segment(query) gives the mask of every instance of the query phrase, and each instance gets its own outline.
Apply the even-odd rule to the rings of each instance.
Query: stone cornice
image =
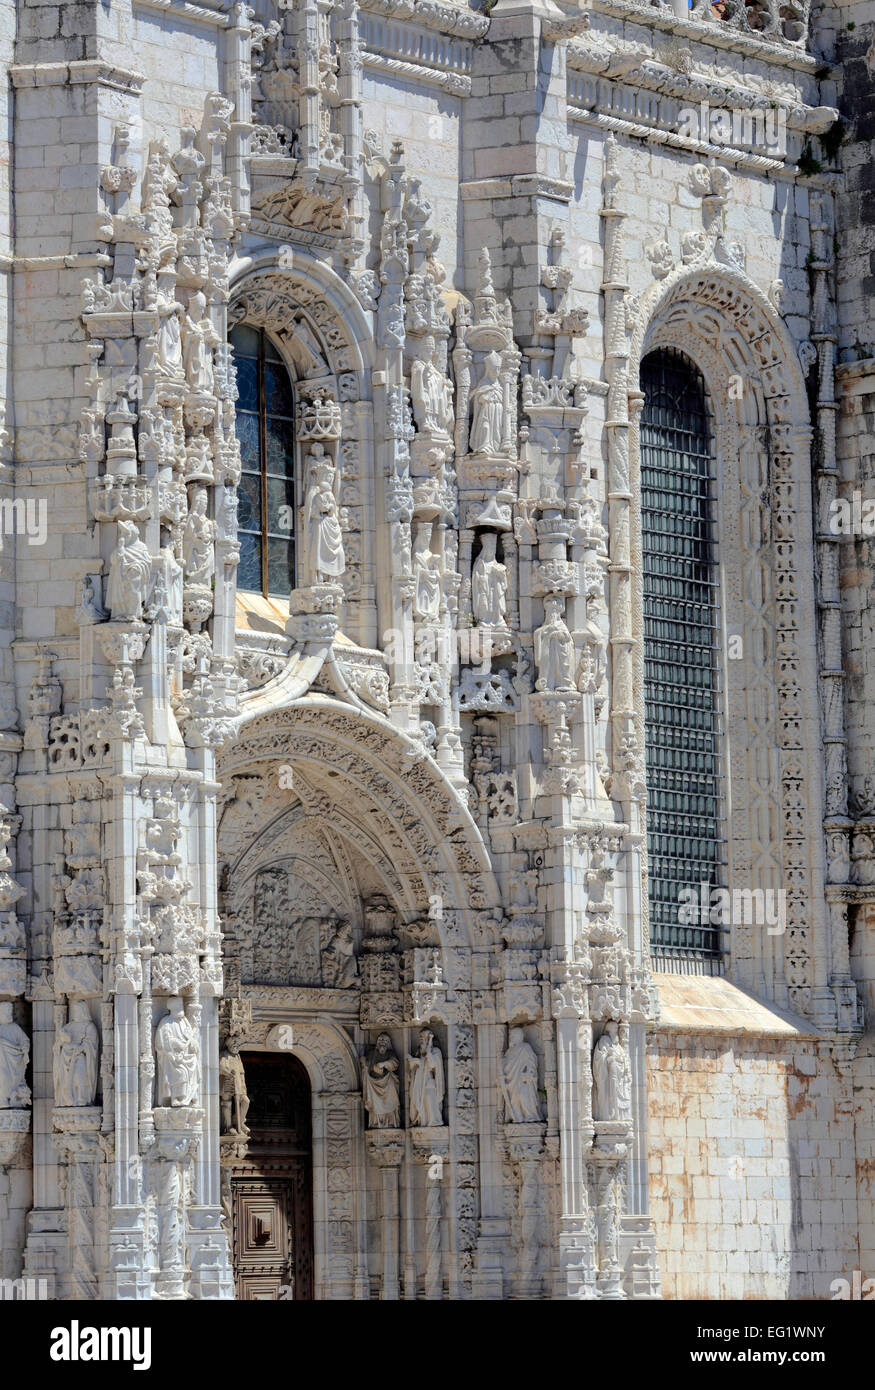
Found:
[[[775,173],[790,177],[799,177],[797,164],[808,136],[828,130],[839,114],[832,107],[810,107],[800,103],[767,97],[757,91],[699,75],[685,76],[650,60],[632,67],[627,60],[619,71],[601,63],[601,54],[591,51],[576,53],[569,69],[568,92],[568,120],[586,121],[604,129],[708,157],[764,173]],[[681,131],[681,110],[699,111],[702,106],[712,114],[722,110],[734,119],[739,115],[750,124],[748,138],[742,130],[740,143],[709,141]],[[769,154],[760,153],[762,135],[757,133],[756,122],[769,121],[775,131],[779,124],[786,133],[785,148]],[[650,99],[637,100],[637,93],[658,92],[662,98],[657,107]],[[827,173],[808,179],[819,186],[831,176]],[[739,137],[733,124],[733,141]]]
[[[376,71],[385,72],[389,74],[435,85],[452,95],[466,96],[470,93],[471,85],[470,77],[453,72],[433,68],[418,62],[401,60],[364,49],[362,56],[364,66]]]
[[[515,196],[546,197],[563,202],[571,202],[575,188],[572,182],[552,178],[547,175],[534,173],[526,173],[517,175],[499,176],[461,183],[458,188],[463,202],[492,198],[505,198]]]
[[[231,27],[231,6],[223,3],[217,4],[215,8],[200,4],[191,3],[190,0],[133,0],[134,6],[163,12],[175,13],[188,20],[193,20],[219,27]]]
[[[671,12],[646,3],[637,3],[633,0],[591,0],[591,11],[639,25],[651,26],[676,37],[685,36],[690,40],[709,44],[727,51],[733,51],[764,62],[793,68],[812,74],[820,64],[820,60],[791,43],[770,42],[742,32],[723,23],[710,23],[688,18],[679,18]]]
[[[14,87],[21,88],[66,85],[97,84],[130,94],[139,94],[145,81],[145,75],[130,69],[124,69],[100,58],[67,62],[56,62],[13,64],[9,70]]]
[[[441,87],[452,94],[467,95],[470,90],[470,76],[473,48],[469,38],[446,32],[426,32],[417,20],[418,10],[410,16],[412,23],[405,22],[406,14],[388,16],[362,12],[360,24],[363,60],[366,65],[417,81],[425,81]]]
[[[360,8],[362,13],[380,15],[394,22],[407,21],[432,31],[463,39],[474,40],[482,38],[488,30],[490,21],[487,16],[464,7],[435,0],[367,0]]]
[[[633,46],[588,43],[569,46],[568,68],[602,77],[614,83],[656,92],[696,105],[705,100],[714,108],[737,106],[749,111],[772,110],[783,114],[789,128],[807,134],[822,134],[839,118],[837,109],[827,106],[813,106],[765,94],[757,89],[699,72],[686,73],[674,70]]]

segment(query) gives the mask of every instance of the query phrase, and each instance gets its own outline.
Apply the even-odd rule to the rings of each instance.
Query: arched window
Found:
[[[718,575],[716,552],[715,473],[704,385],[701,375],[679,351],[662,349],[642,360],[640,381],[645,400],[641,421],[641,453],[650,935],[653,954],[665,960],[711,962],[711,969],[718,968],[723,931],[700,907],[723,882],[724,840],[720,681],[717,645]]]
[[[233,329],[230,337],[237,374],[236,428],[241,450],[242,474],[238,494],[238,532],[241,550],[237,579],[238,589],[265,595],[288,596],[295,583],[294,399],[288,372],[274,344],[265,331],[242,323]]]

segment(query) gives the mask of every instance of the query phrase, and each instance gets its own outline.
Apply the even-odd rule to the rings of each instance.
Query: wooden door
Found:
[[[290,1183],[282,1178],[269,1181],[246,1177],[232,1182],[233,1202],[235,1270],[238,1298],[245,1301],[294,1298],[294,1282],[293,1215],[290,1209]]]
[[[243,1054],[250,1104],[248,1119],[250,1138],[245,1159],[232,1170],[233,1259],[237,1298],[242,1301],[308,1300],[313,1298],[310,1091],[305,1069],[295,1058],[266,1054]]]

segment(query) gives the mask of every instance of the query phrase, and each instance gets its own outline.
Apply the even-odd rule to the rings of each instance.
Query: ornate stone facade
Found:
[[[29,4],[0,46],[15,89],[14,170],[0,257],[13,338],[4,360],[0,514],[19,539],[0,550],[0,1275],[42,1277],[56,1299],[231,1299],[245,1288],[243,1185],[254,1177],[271,1124],[304,1167],[313,1268],[276,1273],[321,1299],[826,1297],[851,1245],[875,1262],[870,1217],[800,1232],[790,1201],[853,1186],[863,1207],[875,1128],[857,1115],[875,1087],[864,1031],[875,1003],[875,825],[866,540],[841,548],[832,523],[840,495],[867,482],[866,422],[875,355],[846,305],[869,290],[846,194],[866,138],[838,121],[845,81],[829,19],[806,3],[680,6],[641,0],[500,0],[483,10],[450,0],[290,0],[282,5],[117,0],[81,17],[88,48],[43,33]],[[651,952],[648,901],[641,363],[660,349],[681,353],[702,373],[716,476],[726,884],[783,897],[780,934],[741,919],[713,976],[690,954],[674,974]],[[282,464],[262,465],[264,516],[282,473],[285,519],[259,538],[294,537],[291,590],[237,591],[241,549],[256,531],[237,514],[266,438],[246,435],[230,336],[239,329],[268,344],[295,403]],[[309,1111],[296,1129],[249,1080],[284,1055]],[[760,1197],[775,1235],[740,1270],[746,1205]],[[707,1198],[693,1183],[736,1155],[739,1193]],[[751,1097],[787,1086],[787,1122],[749,1120]],[[729,1076],[729,1130],[700,1093],[702,1072]],[[801,1167],[793,1132],[802,1113],[814,1138]],[[698,1266],[678,1268],[677,1248],[700,1250]]]

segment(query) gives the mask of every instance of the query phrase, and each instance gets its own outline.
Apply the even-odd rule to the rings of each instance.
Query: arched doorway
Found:
[[[312,1126],[311,1089],[305,1066],[293,1055],[266,1053],[242,1053],[250,1104],[247,1118],[250,1134],[245,1158],[234,1165],[231,1176],[233,1261],[237,1299],[242,1300],[310,1300],[313,1296]]]

